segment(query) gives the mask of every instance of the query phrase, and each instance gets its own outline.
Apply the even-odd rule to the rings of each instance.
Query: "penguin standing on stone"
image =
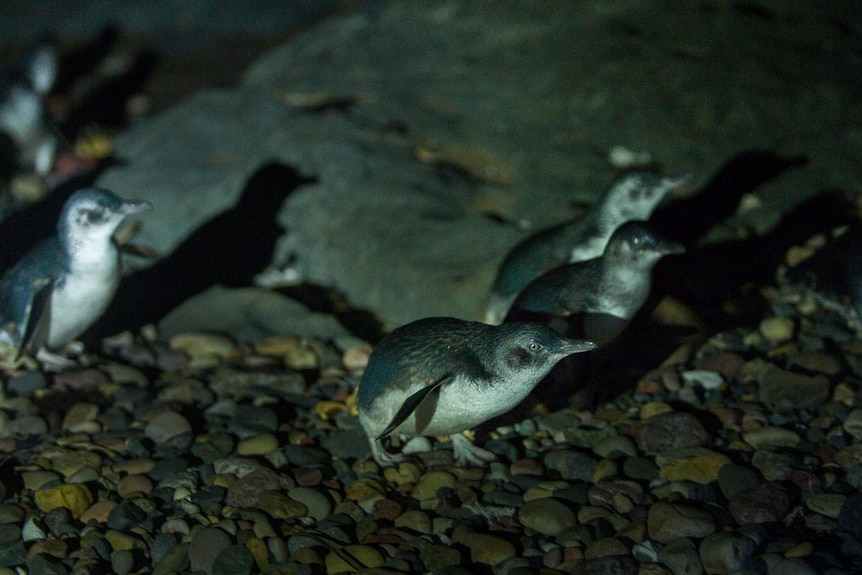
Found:
[[[627,221],[647,219],[658,204],[668,192],[686,185],[691,179],[691,175],[662,176],[652,172],[635,171],[621,177],[598,204],[582,218],[560,224],[540,231],[516,245],[505,258],[499,269],[489,295],[485,322],[492,324],[500,323],[517,294],[531,281],[543,273],[561,265],[587,260],[601,255],[614,230]]]
[[[53,166],[58,144],[55,127],[50,124],[44,101],[56,81],[59,60],[55,46],[49,42],[44,42],[41,46],[25,58],[13,65],[0,76],[0,132],[9,137],[15,149],[17,167],[42,176],[49,174]]]
[[[112,299],[121,278],[120,252],[112,236],[126,216],[151,209],[151,203],[140,200],[124,200],[109,190],[97,188],[85,188],[72,194],[63,207],[58,224],[58,234],[41,242],[6,273],[0,283],[0,315],[2,322],[0,341],[22,352],[44,348],[51,350],[60,349],[86,331],[105,310]]]
[[[518,294],[505,321],[535,321],[552,322],[557,318],[564,319],[567,326],[563,331],[567,334],[577,333],[604,346],[617,337],[647,300],[651,289],[653,268],[663,256],[684,252],[683,246],[662,237],[642,221],[629,221],[614,231],[601,257],[558,267],[533,280]]]
[[[369,439],[374,459],[383,466],[402,460],[403,456],[388,454],[380,440],[390,434],[439,436],[451,434],[456,458],[462,464],[482,464],[494,459],[493,453],[474,445],[461,433],[518,405],[559,360],[569,355],[594,349],[596,345],[589,341],[564,338],[546,326],[526,323],[512,323],[495,326],[449,318],[425,318],[398,328],[385,337],[377,346],[371,356],[358,388],[357,401],[360,422]]]

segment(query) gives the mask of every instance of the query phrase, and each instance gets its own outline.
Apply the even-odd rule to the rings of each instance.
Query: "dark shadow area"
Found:
[[[107,26],[96,37],[89,41],[74,47],[65,49],[60,56],[57,78],[51,91],[54,94],[68,95],[72,90],[74,84],[80,79],[88,75],[109,55],[116,45],[120,37],[119,29],[114,26]]]
[[[301,303],[311,311],[333,315],[339,322],[343,326],[355,336],[372,344],[376,345],[385,335],[382,324],[373,312],[368,310],[355,308],[337,291],[315,284],[303,283],[295,286],[280,288],[276,291]]]
[[[725,163],[707,184],[687,198],[659,207],[649,220],[665,237],[683,244],[687,248],[703,238],[714,227],[735,213],[742,197],[790,169],[800,167],[807,163],[807,158],[800,156],[784,158],[768,151],[747,151],[736,155]]]
[[[236,205],[211,219],[196,230],[167,257],[150,267],[123,279],[111,305],[103,316],[88,333],[86,340],[104,337],[127,329],[136,330],[144,325],[157,321],[185,300],[215,284],[231,287],[243,287],[251,285],[253,276],[262,270],[271,262],[276,241],[284,233],[275,216],[285,200],[292,191],[315,180],[301,176],[293,167],[273,162],[264,165],[248,180]]]
[[[120,128],[126,125],[128,117],[127,103],[131,97],[141,92],[152,75],[158,60],[155,51],[142,51],[136,55],[129,68],[121,74],[106,76],[87,90],[84,97],[70,101],[70,107],[60,128],[65,137],[73,142],[83,129],[93,124],[106,128]]]

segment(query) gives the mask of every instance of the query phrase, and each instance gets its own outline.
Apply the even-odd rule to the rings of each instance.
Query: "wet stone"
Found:
[[[634,558],[625,556],[608,556],[589,559],[576,563],[569,572],[569,575],[636,575],[638,572],[638,564]]]
[[[659,478],[659,469],[653,460],[643,457],[628,457],[623,463],[623,474],[627,477],[638,480],[652,481]]]
[[[718,477],[718,483],[724,497],[728,499],[740,492],[760,484],[762,480],[759,474],[754,470],[744,466],[736,464],[731,464],[723,467],[719,470]]]
[[[37,391],[46,389],[48,385],[44,374],[40,371],[30,371],[12,378],[6,384],[7,393],[27,397],[31,396]]]
[[[48,423],[42,418],[35,415],[22,415],[10,420],[3,432],[3,437],[25,436],[36,436],[44,434],[48,432]]]
[[[862,494],[858,493],[854,493],[848,497],[841,509],[838,516],[838,525],[843,529],[850,531],[858,538],[862,539]]]
[[[555,536],[567,529],[576,525],[577,521],[575,514],[565,503],[552,498],[542,498],[524,502],[518,510],[517,518],[521,524],[545,535]]]
[[[683,504],[676,504],[665,502],[657,502],[650,507],[648,517],[648,529],[650,538],[662,543],[668,543],[677,539],[690,537],[695,538],[701,538],[716,532],[716,524],[714,518],[709,512],[694,506]]]
[[[739,571],[757,549],[757,544],[750,538],[737,534],[725,532],[719,532],[708,536],[700,543],[699,552],[702,564],[707,573],[713,574],[726,574]]]
[[[549,471],[553,470],[559,472],[561,477],[566,480],[572,480],[591,481],[598,461],[595,458],[577,451],[569,450],[551,450],[546,453],[543,459],[543,463]]]
[[[139,525],[147,520],[147,513],[142,509],[133,503],[129,502],[122,502],[109,512],[107,520],[107,526],[118,531],[122,531]]]
[[[121,550],[112,553],[110,559],[112,571],[117,575],[127,575],[135,568],[135,560],[132,551],[128,550]]]
[[[659,453],[669,450],[707,445],[711,438],[695,415],[684,412],[669,412],[650,417],[634,425],[631,431],[635,438],[640,449],[648,453]]]
[[[231,547],[232,541],[230,537],[224,530],[214,527],[207,527],[195,532],[191,539],[188,548],[188,555],[192,571],[202,571],[209,574],[212,573],[214,564],[217,556],[223,551]]]
[[[266,490],[278,490],[292,487],[290,480],[266,468],[258,468],[233,482],[228,489],[226,503],[234,507],[257,507],[259,493]]]
[[[357,426],[350,429],[337,430],[324,437],[320,444],[333,456],[346,460],[366,458],[370,456],[370,449],[367,437],[361,427]]]
[[[308,487],[295,487],[287,492],[288,497],[304,506],[307,510],[307,515],[319,521],[324,519],[329,516],[332,511],[332,503],[329,497],[321,490]]]
[[[824,375],[810,376],[784,370],[770,364],[759,377],[759,398],[763,403],[774,405],[780,409],[793,410],[791,409],[816,408],[829,399],[830,387],[828,378]]]
[[[757,524],[781,521],[789,512],[791,504],[790,496],[778,483],[769,482],[741,491],[728,500],[728,509],[735,520],[741,525]]]
[[[694,575],[703,573],[703,567],[697,549],[692,541],[687,538],[679,538],[669,542],[660,549],[658,557],[660,562],[665,565],[675,574],[690,574]]]

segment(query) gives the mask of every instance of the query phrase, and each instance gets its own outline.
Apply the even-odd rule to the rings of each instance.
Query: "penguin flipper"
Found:
[[[47,341],[47,330],[50,323],[51,307],[51,297],[54,287],[54,281],[41,280],[42,285],[35,290],[31,303],[29,312],[18,350],[18,356],[30,349],[37,349]]]
[[[453,375],[447,374],[438,380],[414,393],[406,399],[387,427],[377,436],[378,440],[384,437],[393,431],[407,419],[413,412],[417,410],[420,406],[434,391],[438,390],[446,383],[453,379]]]

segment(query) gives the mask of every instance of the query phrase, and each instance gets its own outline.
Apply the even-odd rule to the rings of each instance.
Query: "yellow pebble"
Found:
[[[73,518],[77,519],[93,502],[93,497],[89,490],[83,485],[79,484],[62,484],[57,486],[36,491],[35,495],[36,503],[41,510],[46,513],[54,509],[61,507],[65,507],[69,509]]]

